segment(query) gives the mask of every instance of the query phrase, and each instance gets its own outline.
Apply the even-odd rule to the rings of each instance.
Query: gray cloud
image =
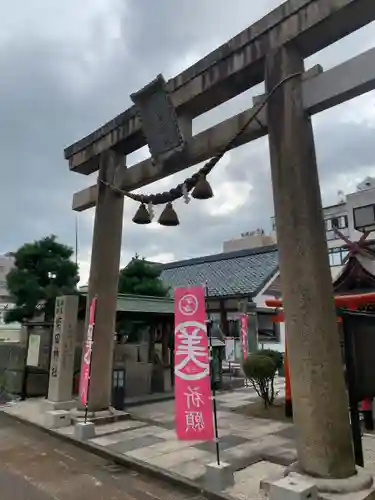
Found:
[[[229,8],[226,0],[190,0],[149,2],[145,0],[83,0],[79,3],[68,0],[54,9],[48,0],[36,0],[32,7],[16,1],[3,8],[0,34],[0,156],[1,160],[0,207],[1,252],[11,250],[28,241],[54,233],[66,243],[74,244],[74,215],[71,211],[72,192],[92,184],[96,178],[71,174],[63,157],[63,147],[82,137],[130,105],[129,95],[161,72],[170,77],[243,29],[281,1],[252,2],[236,0],[235,8]],[[137,207],[132,201],[126,199],[124,216],[123,261],[129,259],[136,251],[147,257],[180,258],[220,251],[223,240],[260,226],[268,228],[273,209],[267,139],[262,139],[229,154],[210,177],[217,198],[207,202],[175,203],[182,224],[177,228],[137,227],[130,222]],[[338,189],[350,189],[361,176],[368,175],[373,170],[373,93],[360,99],[360,107],[352,104],[329,111],[314,119],[319,166],[324,197],[331,203]],[[308,60],[307,66],[320,62],[326,68],[344,60],[373,45],[374,39],[369,27]],[[194,121],[194,129],[198,131],[251,105],[251,95],[262,90],[259,86]],[[93,210],[79,216],[80,238],[80,253],[83,275],[87,274],[92,232]],[[195,171],[196,167],[152,186],[148,190],[170,187]],[[130,161],[137,161],[141,154],[134,154]]]

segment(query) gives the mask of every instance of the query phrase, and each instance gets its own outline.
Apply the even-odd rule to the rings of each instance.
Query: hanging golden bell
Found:
[[[176,226],[180,225],[179,224],[179,220],[176,212],[175,211],[171,202],[168,202],[166,206],[162,212],[158,221],[161,225],[169,227]]]
[[[151,218],[147,208],[144,203],[141,203],[139,207],[132,220],[134,223],[143,225],[151,223]]]
[[[209,199],[213,197],[213,192],[211,187],[204,174],[200,174],[197,183],[194,188],[191,194],[192,197],[196,199],[203,200]]]

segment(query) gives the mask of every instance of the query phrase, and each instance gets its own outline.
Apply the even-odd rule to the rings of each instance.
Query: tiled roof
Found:
[[[208,288],[208,295],[212,297],[244,295],[255,296],[266,285],[268,281],[278,271],[278,255],[276,246],[269,246],[260,248],[224,253],[175,262],[162,265],[161,280],[172,289],[178,287],[200,285],[207,282]]]

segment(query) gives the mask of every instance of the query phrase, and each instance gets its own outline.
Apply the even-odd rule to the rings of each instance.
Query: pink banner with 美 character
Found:
[[[210,376],[210,367],[206,319],[204,287],[198,287],[180,288],[175,289],[174,296],[175,324],[175,347],[174,362],[175,384],[175,421],[177,438],[181,440],[197,441],[208,441],[214,439],[214,430],[211,391]]]
[[[95,325],[95,321],[97,302],[97,297],[95,296],[92,300],[90,305],[89,316],[89,322],[88,326],[87,335],[83,347],[83,354],[81,364],[81,371],[80,378],[79,391],[81,402],[83,406],[87,406],[89,396],[90,376],[92,356],[93,336]]]
[[[242,314],[240,318],[241,332],[241,341],[243,354],[243,358],[246,359],[247,355],[248,347],[248,318],[246,314]]]

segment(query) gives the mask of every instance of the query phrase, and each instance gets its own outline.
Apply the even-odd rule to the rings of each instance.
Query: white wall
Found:
[[[285,323],[280,323],[280,342],[276,343],[269,343],[263,345],[270,349],[281,352],[285,352]],[[253,299],[258,308],[269,308],[266,304],[266,300],[271,300],[275,298],[273,296],[264,294],[262,290],[257,296]],[[265,288],[267,288],[271,285],[272,281],[270,281]],[[274,279],[279,275],[277,274]],[[261,348],[261,344],[259,347]]]
[[[6,284],[6,277],[10,270],[13,268],[14,264],[14,258],[9,256],[1,255],[0,256],[0,297],[7,297],[9,294]]]
[[[336,218],[347,216],[347,206],[345,202],[336,205],[330,206],[323,208],[323,217],[325,221],[328,221],[329,219]],[[344,243],[342,239],[337,236],[333,229],[329,229],[331,230],[326,230],[326,234],[327,246],[329,248],[341,247]],[[340,230],[345,236],[349,236],[349,228],[340,228]]]
[[[362,235],[362,233],[355,230],[354,225],[353,210],[354,208],[369,205],[375,203],[375,188],[369,189],[352,193],[347,196],[347,204],[349,227],[349,236],[352,241],[358,241]],[[374,238],[374,231],[369,235],[368,239]]]
[[[8,338],[9,336],[13,338],[15,334],[18,338],[21,327],[20,323],[13,323],[5,326],[4,318],[6,311],[12,308],[14,305],[10,300],[9,292],[7,288],[6,281],[6,277],[9,272],[14,266],[14,258],[10,256],[6,255],[0,255],[0,330],[0,340],[3,340],[3,338]]]
[[[336,279],[343,268],[345,266],[335,266],[330,268],[331,272],[332,280],[333,281]]]
[[[274,238],[268,235],[256,233],[250,235],[226,241],[223,244],[223,252],[225,253],[229,252],[256,248],[273,245],[275,242]]]
[[[17,327],[12,327],[11,325],[7,325],[5,326],[1,326],[0,329],[0,342],[10,342],[15,343],[20,342],[21,338],[21,330],[22,332],[21,326]]]

